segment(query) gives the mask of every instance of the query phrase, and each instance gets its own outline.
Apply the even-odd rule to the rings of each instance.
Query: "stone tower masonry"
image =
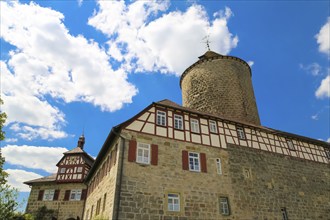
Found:
[[[208,50],[204,55],[200,56],[199,60],[185,70],[182,75],[180,81],[180,85],[182,90],[183,106],[204,112],[214,114],[220,117],[248,123],[256,125],[260,125],[260,121],[252,84],[251,77],[251,71],[250,67],[246,62],[239,58],[231,56],[224,56]]]

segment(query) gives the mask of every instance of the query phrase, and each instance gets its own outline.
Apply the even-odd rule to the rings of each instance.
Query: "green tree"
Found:
[[[7,185],[7,180],[8,174],[3,170],[3,166],[5,162],[5,160],[3,156],[2,158],[1,147],[0,150],[0,220],[7,220],[12,219],[18,206],[18,204],[16,201],[18,194],[17,190],[12,188],[8,183]],[[3,128],[5,121],[7,117],[5,113],[1,111],[0,114],[0,141],[3,141],[5,137],[5,132],[4,134]],[[4,104],[0,97],[0,106]]]

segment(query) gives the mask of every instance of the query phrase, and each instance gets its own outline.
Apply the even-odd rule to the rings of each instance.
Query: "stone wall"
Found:
[[[329,164],[324,164],[302,160],[244,147],[231,145],[226,149],[209,147],[143,134],[124,131],[123,134],[128,138],[139,142],[158,145],[158,165],[144,165],[128,161],[127,149],[124,155],[123,175],[120,198],[120,208],[119,219],[131,219],[152,220],[157,219],[188,220],[199,219],[203,220],[222,219],[240,220],[249,219],[267,219],[282,220],[281,208],[285,207],[290,219],[329,219],[330,207],[330,170]],[[183,170],[182,165],[182,150],[206,154],[207,173]],[[169,212],[166,205],[167,193],[180,193],[181,205],[181,212]],[[228,197],[231,215],[227,216],[220,214],[219,197]],[[222,166],[222,175],[217,174],[216,159],[221,158]],[[129,147],[127,140],[125,149]]]
[[[183,78],[181,83],[183,106],[208,113],[216,114],[216,115],[235,120],[260,125],[260,121],[252,84],[250,68],[244,61],[223,57],[202,62],[189,69]]]
[[[55,217],[59,220],[64,220],[68,218],[77,218],[77,215],[81,220],[84,206],[84,200],[76,201],[64,201],[65,191],[75,189],[86,189],[86,185],[79,183],[58,184],[54,183],[40,183],[38,184],[34,184],[31,190],[26,211],[28,213],[35,212],[39,208],[43,206],[47,206],[47,209],[51,209],[56,212]],[[48,189],[59,189],[60,191],[59,196],[57,201],[38,201],[39,190],[46,190]]]

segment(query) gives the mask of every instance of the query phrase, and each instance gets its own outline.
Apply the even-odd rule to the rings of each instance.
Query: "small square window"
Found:
[[[81,198],[81,194],[82,190],[80,189],[73,189],[72,191],[71,189],[70,198],[71,201],[76,200],[80,200]]]
[[[150,146],[149,144],[139,143],[138,142],[137,149],[137,160],[135,160],[139,163],[148,164],[150,163]]]
[[[174,115],[174,128],[176,129],[183,130],[183,117],[180,115]]]
[[[223,215],[228,215],[226,216],[230,215],[230,211],[228,202],[228,198],[226,197],[221,197],[219,198],[220,208],[220,213]]]
[[[287,212],[285,207],[283,207],[281,208],[282,218],[284,220],[288,220],[288,217]]]
[[[246,139],[244,129],[241,127],[237,127],[237,134],[239,139],[244,140]]]
[[[217,125],[215,121],[211,121],[210,119],[209,124],[210,132],[215,133],[217,133]]]
[[[67,168],[60,168],[60,173],[65,173],[66,169]]]
[[[179,212],[180,210],[180,196],[179,194],[171,193],[167,195],[168,211]]]
[[[191,131],[197,133],[199,133],[199,121],[196,119],[191,119]]]
[[[166,112],[162,111],[157,111],[157,122],[156,120],[157,125],[166,126]]]
[[[222,174],[222,170],[221,159],[219,158],[217,158],[216,161],[217,172],[220,176]]]
[[[43,201],[52,201],[54,197],[55,190],[53,189],[48,189],[50,190],[45,190],[44,193],[43,197]]]
[[[197,153],[189,152],[189,170],[191,171],[195,171],[200,172],[200,160],[199,153]]]
[[[292,140],[288,140],[286,141],[288,146],[289,150],[295,150],[294,144],[293,144]]]
[[[77,172],[81,173],[82,171],[82,167],[78,167],[77,170]]]

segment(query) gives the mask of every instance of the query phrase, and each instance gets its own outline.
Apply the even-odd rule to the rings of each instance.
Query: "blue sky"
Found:
[[[167,98],[181,105],[181,91],[179,85],[179,77],[186,68],[197,60],[198,56],[207,51],[203,38],[209,34],[211,50],[226,55],[238,56],[251,65],[254,89],[262,125],[284,131],[326,141],[330,139],[329,122],[330,71],[329,66],[329,38],[330,14],[328,1],[149,1],[49,1],[1,1],[1,96],[5,103],[0,109],[8,114],[6,128],[6,140],[1,143],[2,152],[6,158],[5,168],[10,175],[9,182],[21,191],[20,198],[27,198],[29,189],[21,182],[56,172],[55,165],[65,151],[76,147],[78,138],[84,130],[86,140],[85,149],[91,156],[96,156],[112,127],[132,117],[152,102]]]

